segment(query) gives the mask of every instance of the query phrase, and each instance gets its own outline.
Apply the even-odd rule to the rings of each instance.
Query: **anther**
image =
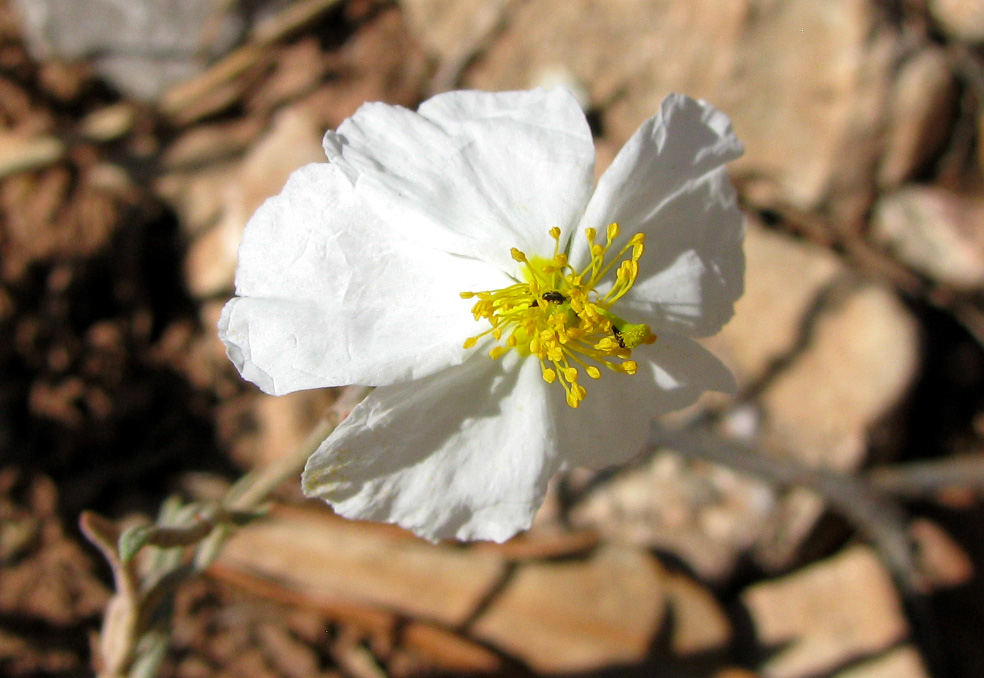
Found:
[[[618,235],[620,231],[620,227],[617,223],[613,222],[607,228],[607,240],[609,245],[613,242]]]

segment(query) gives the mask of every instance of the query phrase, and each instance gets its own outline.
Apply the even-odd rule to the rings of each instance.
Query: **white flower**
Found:
[[[632,137],[592,191],[595,148],[583,113],[566,90],[498,93],[452,92],[425,101],[417,112],[379,103],[365,105],[323,140],[329,163],[308,165],[293,173],[280,195],[266,202],[248,224],[239,253],[237,295],[224,308],[219,332],[241,374],[270,394],[349,384],[378,386],[322,444],[304,470],[304,491],[327,500],[344,517],[395,522],[429,539],[506,539],[529,526],[552,475],[572,466],[602,467],[623,462],[639,451],[654,416],[688,405],[704,390],[733,390],[731,373],[689,337],[714,334],[729,318],[743,287],[743,222],[722,164],[742,153],[727,116],[704,103],[673,94]]]

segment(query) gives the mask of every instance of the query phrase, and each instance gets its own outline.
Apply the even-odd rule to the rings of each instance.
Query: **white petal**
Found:
[[[602,177],[575,236],[571,254],[572,263],[579,267],[587,259],[583,228],[593,227],[603,234],[608,224],[616,221],[623,228],[617,247],[636,232],[646,233],[646,251],[640,262],[640,272],[635,287],[618,305],[619,312],[636,321],[647,322],[656,328],[700,336],[714,335],[733,313],[733,305],[743,290],[744,259],[741,247],[744,232],[743,221],[733,190],[722,164],[739,156],[743,149],[732,131],[728,117],[708,104],[674,94],[664,100],[659,113],[641,126]]]
[[[354,383],[376,385],[417,378],[463,361],[468,354],[461,346],[465,338],[484,329],[471,317],[470,302],[461,299],[458,293],[501,287],[509,281],[496,267],[442,252],[438,241],[430,249],[406,238],[401,227],[379,219],[359,197],[337,167],[313,163],[293,173],[281,194],[267,201],[248,223],[242,244],[236,282],[238,295],[224,307],[219,330],[230,357],[244,375],[266,392],[280,394],[302,389]]]
[[[647,248],[640,262],[639,276],[632,289],[619,303],[619,311],[637,322],[645,322],[656,330],[682,331],[692,336],[708,336],[716,333],[732,317],[735,303],[744,291],[744,218],[737,206],[733,188],[724,169],[719,168],[698,181],[687,185],[660,209],[658,233],[647,240]]]
[[[509,250],[514,246],[530,255],[552,256],[553,244],[547,233],[555,225],[568,234],[585,207],[593,179],[594,149],[589,127],[575,99],[565,90],[491,93],[464,91],[441,94],[421,104],[419,113],[380,103],[365,104],[334,133],[327,133],[324,146],[330,160],[338,165],[380,213],[402,223],[408,231],[428,237],[437,228],[456,239],[451,251],[496,262],[504,271],[517,270]]]
[[[663,334],[654,345],[640,347],[633,351],[633,357],[640,367],[635,375],[604,373],[598,381],[583,380],[588,394],[577,409],[571,409],[561,400],[551,402],[557,419],[558,448],[569,466],[600,468],[623,463],[639,453],[647,438],[651,422],[663,414],[689,406],[705,391],[735,392],[735,383],[729,370],[712,354],[695,341],[680,335]]]
[[[349,518],[394,522],[430,540],[449,538],[505,540],[530,525],[534,513],[542,502],[548,481],[556,469],[556,437],[549,414],[538,363],[508,354],[496,362],[481,354],[461,365],[416,382],[377,388],[342,424],[308,461],[303,483],[305,494],[326,499],[338,513]]]

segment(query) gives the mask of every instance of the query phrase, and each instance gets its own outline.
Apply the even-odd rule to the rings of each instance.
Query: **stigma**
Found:
[[[640,259],[644,251],[644,234],[638,233],[612,256],[612,246],[621,231],[617,223],[608,225],[604,244],[599,243],[596,228],[585,229],[591,259],[580,272],[569,265],[566,253],[560,250],[560,228],[549,229],[555,248],[551,258],[530,257],[516,248],[511,249],[512,258],[521,264],[522,281],[499,290],[461,293],[463,299],[477,299],[471,311],[476,320],[487,320],[491,327],[463,342],[466,349],[474,348],[480,339],[490,335],[498,342],[488,353],[493,360],[512,350],[539,361],[543,378],[548,383],[558,383],[564,388],[567,405],[575,409],[585,397],[586,389],[578,382],[582,371],[592,379],[600,379],[603,370],[634,375],[638,364],[630,357],[638,345],[654,343],[656,337],[645,324],[630,324],[613,313],[613,307],[632,287],[638,275]],[[597,288],[609,275],[614,267],[614,284],[602,295]]]

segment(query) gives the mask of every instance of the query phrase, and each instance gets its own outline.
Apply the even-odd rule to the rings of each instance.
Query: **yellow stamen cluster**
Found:
[[[568,405],[576,409],[587,393],[578,382],[580,366],[591,379],[601,378],[599,365],[615,372],[634,374],[638,364],[631,359],[632,348],[654,342],[656,338],[645,324],[629,324],[611,312],[615,303],[631,289],[639,273],[638,262],[644,252],[644,234],[636,234],[611,259],[607,256],[620,230],[617,223],[608,225],[605,245],[598,243],[596,229],[586,228],[591,258],[582,271],[574,271],[560,247],[560,228],[551,228],[550,234],[555,243],[552,259],[532,258],[514,247],[511,251],[513,259],[523,264],[524,281],[499,290],[461,293],[462,299],[478,298],[471,310],[476,320],[488,319],[491,328],[464,341],[464,348],[473,348],[481,338],[490,335],[500,343],[488,353],[494,360],[513,349],[525,356],[534,356],[539,360],[544,380],[549,383],[559,382],[564,388]],[[595,289],[620,259],[611,289],[603,296]]]

